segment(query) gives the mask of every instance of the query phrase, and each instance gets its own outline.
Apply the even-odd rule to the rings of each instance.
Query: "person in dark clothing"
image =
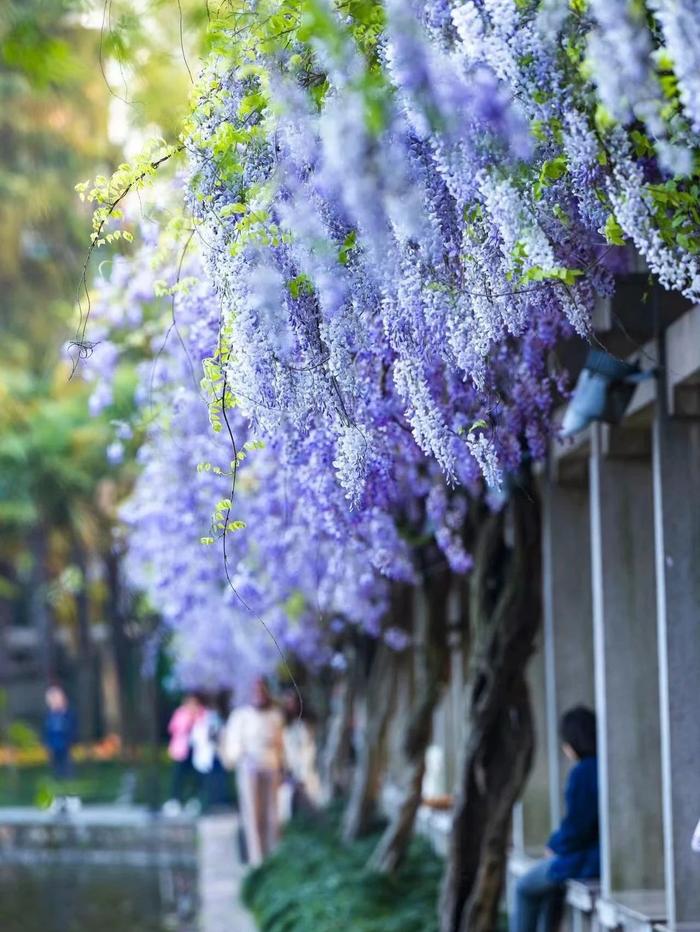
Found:
[[[600,865],[598,811],[598,782],[596,748],[596,722],[594,713],[590,709],[580,706],[569,710],[562,718],[560,728],[564,754],[574,763],[568,778],[565,794],[566,813],[559,827],[551,836],[547,844],[548,856],[522,877],[517,883],[514,908],[510,918],[510,932],[552,932],[564,882],[570,879],[594,879],[599,877]]]
[[[72,771],[71,748],[76,738],[76,724],[75,717],[69,705],[67,697],[63,689],[57,686],[51,686],[46,693],[46,700],[47,710],[44,720],[42,732],[43,741],[49,753],[54,778],[61,780],[70,776]]]

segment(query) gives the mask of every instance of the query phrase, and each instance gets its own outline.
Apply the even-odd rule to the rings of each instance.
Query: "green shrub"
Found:
[[[7,742],[12,747],[21,750],[30,750],[39,747],[41,744],[40,738],[35,729],[21,721],[12,721],[7,728]]]
[[[261,932],[437,932],[437,899],[442,864],[424,840],[415,838],[406,862],[394,877],[384,877],[370,872],[364,867],[379,836],[375,834],[349,846],[340,843],[336,818],[325,818],[312,821],[296,821],[289,827],[278,850],[259,868],[247,875],[242,896],[257,919]]]

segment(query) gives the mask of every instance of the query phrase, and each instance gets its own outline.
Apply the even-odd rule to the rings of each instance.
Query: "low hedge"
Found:
[[[437,902],[442,863],[423,839],[414,839],[406,861],[394,877],[385,877],[368,872],[365,865],[380,835],[373,834],[347,847],[340,842],[337,816],[320,816],[315,819],[297,820],[289,826],[277,851],[259,868],[248,875],[243,887],[243,899],[256,918],[261,932],[437,932]]]
[[[123,789],[126,773],[132,773],[135,782],[134,791],[134,801],[138,803],[152,802],[159,804],[165,800],[169,783],[170,763],[160,759],[154,762],[113,760],[100,762],[92,761],[75,764],[73,778],[58,783],[52,776],[50,767],[46,764],[27,764],[19,766],[0,766],[0,806],[35,806],[43,807],[49,805],[55,795],[78,795],[86,803],[110,803],[115,801]]]

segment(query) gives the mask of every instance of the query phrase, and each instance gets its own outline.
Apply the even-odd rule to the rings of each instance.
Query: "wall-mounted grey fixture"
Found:
[[[591,349],[588,353],[584,367],[580,374],[563,420],[560,435],[565,438],[573,436],[595,421],[603,421],[607,423],[616,424],[621,420],[638,383],[655,375],[655,370],[642,371],[637,363],[630,363],[617,359],[604,351]]]

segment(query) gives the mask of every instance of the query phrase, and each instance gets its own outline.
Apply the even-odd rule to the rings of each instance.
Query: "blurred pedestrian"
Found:
[[[180,812],[187,793],[194,791],[194,797],[198,797],[201,781],[201,777],[193,765],[193,732],[195,725],[206,713],[200,694],[188,693],[171,717],[168,727],[170,737],[168,752],[173,763],[172,768],[170,797],[163,807],[163,814],[168,815],[175,815]]]
[[[236,771],[240,811],[244,830],[249,863],[256,867],[274,849],[279,837],[278,789],[280,784],[284,753],[283,738],[284,719],[281,712],[273,702],[266,681],[259,677],[253,684],[250,704],[234,709],[229,718],[221,741],[221,755],[225,766]]]
[[[45,698],[47,709],[44,719],[42,733],[44,743],[49,753],[53,776],[60,781],[72,776],[72,768],[71,749],[76,737],[76,721],[74,713],[70,707],[66,693],[60,686],[52,685],[46,692]]]
[[[203,701],[203,714],[196,720],[192,730],[192,763],[201,778],[202,793],[201,804],[203,809],[207,810],[227,803],[227,786],[226,775],[220,759],[219,750],[220,738],[224,722],[214,697],[207,696]]]
[[[314,730],[307,714],[303,714],[301,702],[297,690],[291,689],[284,693],[282,703],[285,719],[285,725],[283,734],[285,777],[285,792],[281,794],[281,817],[283,821],[300,812],[313,810],[318,807],[321,797],[321,785],[316,762],[317,749]]]

